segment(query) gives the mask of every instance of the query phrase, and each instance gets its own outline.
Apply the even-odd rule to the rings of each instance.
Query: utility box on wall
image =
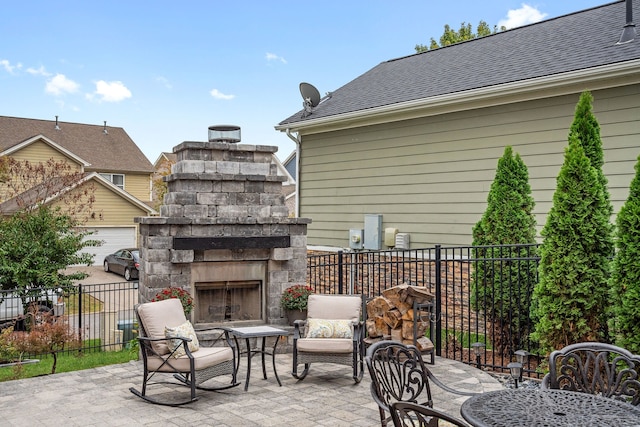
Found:
[[[350,229],[349,234],[349,249],[363,249],[364,239],[364,230],[360,229]]]
[[[380,250],[381,246],[383,233],[382,226],[382,214],[365,214],[364,219],[364,248],[371,250]]]

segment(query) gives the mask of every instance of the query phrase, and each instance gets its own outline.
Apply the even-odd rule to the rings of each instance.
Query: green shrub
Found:
[[[494,344],[507,355],[524,346],[529,334],[529,300],[533,285],[536,283],[536,265],[534,261],[528,261],[517,258],[532,257],[531,249],[527,247],[495,248],[486,247],[479,247],[474,249],[476,261],[473,272],[471,300],[475,310],[483,310],[494,324]],[[513,154],[511,147],[507,146],[498,162],[496,173],[487,198],[487,207],[481,219],[473,228],[473,246],[496,245],[531,244],[535,243],[535,219],[532,212],[535,204],[531,194],[527,167],[518,154]]]
[[[635,353],[640,353],[640,155],[635,166],[636,174],[631,183],[628,198],[617,216],[617,252],[614,260],[611,284],[611,295],[616,320],[611,324],[615,334],[616,344]]]

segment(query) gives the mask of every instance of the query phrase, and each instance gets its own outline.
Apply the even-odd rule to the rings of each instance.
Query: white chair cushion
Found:
[[[360,321],[360,317],[362,306],[362,300],[360,296],[329,295],[313,294],[308,297],[308,306],[307,319],[315,318],[318,319],[340,319],[354,321]]]
[[[233,350],[229,347],[202,347],[197,351],[192,353],[195,365],[195,371],[216,365],[229,360],[233,360]],[[169,363],[175,368],[166,365],[160,368],[164,359],[157,357],[148,357],[148,367],[151,371],[158,370],[161,372],[174,372],[174,368],[178,371],[183,372],[190,372],[189,357],[185,355],[175,359],[171,357]]]
[[[138,315],[143,326],[149,338],[165,338],[165,327],[174,327],[179,326],[187,320],[184,314],[183,308],[179,299],[173,298],[166,300],[142,304],[138,306]],[[153,348],[158,354],[162,355],[170,353],[167,341],[151,342]]]
[[[297,340],[297,349],[299,352],[320,353],[353,353],[353,340],[349,339],[327,338],[304,338]]]

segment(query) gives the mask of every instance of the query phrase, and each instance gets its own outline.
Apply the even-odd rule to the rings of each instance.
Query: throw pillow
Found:
[[[318,319],[312,318],[307,320],[307,327],[308,329],[307,338],[343,338],[350,339],[353,337],[352,322],[348,320],[340,320]]]
[[[191,341],[187,343],[190,351],[195,353],[199,348],[199,342],[192,324],[188,320],[177,327],[165,327],[165,337],[182,337],[191,339]],[[173,357],[177,358],[186,354],[182,340],[175,338],[169,340],[169,351],[177,350],[173,353]]]

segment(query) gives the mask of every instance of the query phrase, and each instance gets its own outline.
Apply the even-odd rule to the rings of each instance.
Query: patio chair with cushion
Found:
[[[400,402],[409,402],[432,408],[433,404],[430,382],[434,383],[443,390],[453,394],[470,396],[477,393],[455,390],[445,385],[435,377],[425,364],[421,353],[415,346],[393,341],[380,341],[371,345],[367,351],[365,359],[372,380],[371,385],[371,393],[374,400],[378,405],[382,427],[386,427],[391,420],[391,415],[387,416],[393,403]]]
[[[442,412],[429,407],[408,402],[395,402],[390,406],[391,416],[395,427],[442,427],[447,426],[468,427],[467,424],[460,420]]]
[[[213,347],[203,347],[199,345],[193,326],[185,317],[182,305],[179,299],[172,298],[162,301],[140,304],[135,307],[138,324],[140,350],[143,362],[143,381],[141,391],[131,387],[130,392],[152,403],[171,406],[178,406],[197,400],[196,389],[213,390],[221,390],[230,388],[240,384],[236,379],[238,364],[237,347],[224,328],[211,328],[206,331],[220,330],[219,338]],[[161,399],[147,394],[147,387],[159,384],[178,384],[190,387],[189,399],[163,390],[165,397]],[[229,381],[215,381],[215,385],[202,385],[206,382],[222,375],[229,375]],[[167,373],[181,383],[165,381]],[[158,374],[159,381],[151,381]]]
[[[640,355],[636,355],[623,348],[610,344],[595,342],[584,342],[570,345],[552,352],[549,357],[549,373],[544,376],[542,383],[542,388],[567,390],[600,395],[624,401],[637,406],[640,402]]]
[[[292,375],[299,380],[304,379],[309,371],[311,363],[332,363],[346,365],[352,367],[352,376],[357,384],[362,379],[364,368],[364,348],[363,335],[364,331],[362,315],[363,300],[361,296],[335,295],[327,295],[313,294],[308,297],[307,320],[296,320],[294,324],[293,357],[293,368]],[[304,370],[298,374],[298,368],[300,364],[304,364]]]

